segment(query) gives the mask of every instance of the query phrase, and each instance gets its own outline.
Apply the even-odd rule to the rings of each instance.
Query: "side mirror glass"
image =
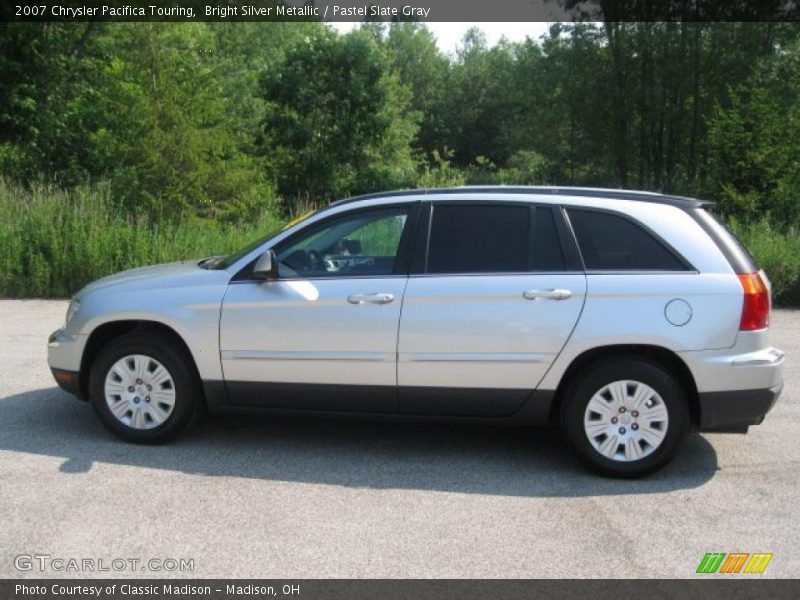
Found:
[[[254,266],[253,271],[254,277],[261,279],[277,279],[278,262],[274,251],[270,249],[263,253],[257,260]]]

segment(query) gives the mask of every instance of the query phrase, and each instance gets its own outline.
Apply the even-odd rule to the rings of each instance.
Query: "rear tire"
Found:
[[[133,443],[161,443],[174,438],[195,421],[204,405],[201,389],[191,359],[180,345],[167,337],[151,333],[133,332],[113,340],[99,352],[90,372],[89,390],[91,404],[103,424],[117,437]]]
[[[608,476],[631,478],[643,476],[661,469],[673,458],[678,445],[689,425],[689,414],[686,393],[671,373],[655,363],[635,358],[614,358],[592,365],[577,374],[574,382],[567,388],[561,413],[563,433],[567,441],[585,463],[596,471]]]

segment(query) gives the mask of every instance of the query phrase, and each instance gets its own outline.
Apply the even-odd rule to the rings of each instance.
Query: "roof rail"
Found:
[[[655,192],[606,188],[575,187],[563,186],[514,186],[492,185],[490,186],[464,186],[444,188],[407,189],[373,193],[361,195],[333,202],[330,206],[337,206],[363,200],[412,195],[432,195],[467,193],[565,195],[650,202],[674,205],[683,208],[696,208],[714,205],[714,202],[687,197],[663,194]]]

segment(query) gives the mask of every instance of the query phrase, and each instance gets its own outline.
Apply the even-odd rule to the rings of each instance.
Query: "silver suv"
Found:
[[[229,256],[134,269],[92,283],[76,294],[69,306],[65,326],[49,337],[49,363],[56,381],[65,390],[90,401],[103,423],[116,435],[133,442],[159,442],[178,434],[206,408],[211,412],[271,411],[310,414],[378,415],[412,419],[478,420],[500,424],[560,423],[569,443],[590,466],[612,476],[639,476],[666,464],[689,425],[704,431],[743,432],[762,421],[781,391],[784,354],[768,344],[770,284],[748,253],[708,210],[710,204],[694,199],[620,190],[541,187],[467,187],[374,194],[337,202]]]

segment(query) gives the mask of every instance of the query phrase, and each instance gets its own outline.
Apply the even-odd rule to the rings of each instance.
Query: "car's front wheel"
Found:
[[[562,424],[565,437],[583,460],[596,470],[608,475],[620,477],[637,477],[654,472],[669,462],[686,430],[689,420],[686,393],[670,372],[655,363],[632,358],[610,360],[597,364],[578,374],[576,382],[566,391],[562,412]]]
[[[90,378],[90,396],[92,404],[101,421],[111,432],[127,441],[139,443],[159,443],[176,436],[191,423],[202,401],[196,377],[183,349],[170,339],[155,334],[133,332],[116,339],[101,350],[91,369]]]

